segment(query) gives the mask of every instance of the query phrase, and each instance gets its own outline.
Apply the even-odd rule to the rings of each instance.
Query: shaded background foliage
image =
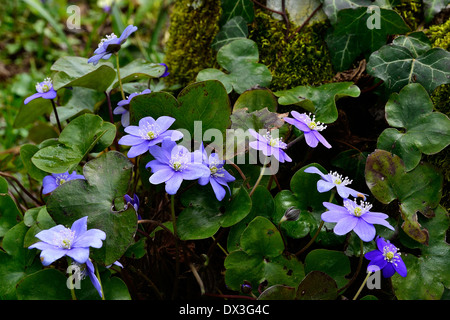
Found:
[[[82,13],[81,30],[69,30],[64,23],[69,15],[66,10],[71,1],[59,0],[38,1],[28,0],[1,3],[0,77],[1,85],[0,106],[2,113],[0,120],[0,170],[10,186],[2,186],[2,236],[15,225],[15,217],[4,213],[9,210],[23,215],[34,205],[45,202],[40,193],[42,172],[31,172],[20,153],[20,146],[26,144],[37,145],[44,140],[58,136],[54,126],[49,125],[49,115],[40,114],[38,118],[23,126],[14,125],[24,98],[34,91],[35,82],[49,74],[54,61],[67,55],[87,56],[94,50],[102,35],[120,31],[129,23],[139,26],[139,33],[121,54],[125,65],[139,57],[154,62],[165,62],[171,74],[163,81],[152,84],[153,91],[167,90],[177,95],[186,86],[194,83],[200,71],[209,68],[227,71],[217,58],[223,40],[230,36],[251,39],[256,43],[260,62],[270,70],[272,77],[267,89],[274,93],[300,86],[315,86],[340,82],[350,82],[360,87],[359,97],[343,97],[335,101],[337,118],[326,130],[334,149],[312,149],[300,144],[289,152],[296,161],[292,165],[282,166],[275,181],[263,181],[263,187],[269,184],[275,213],[267,211],[265,218],[279,217],[287,201],[298,201],[297,196],[305,190],[300,186],[298,170],[315,161],[325,168],[338,170],[354,179],[354,188],[367,190],[366,162],[370,153],[377,149],[377,138],[389,126],[385,118],[385,105],[390,93],[381,81],[366,71],[369,54],[359,53],[347,69],[341,70],[335,66],[326,40],[334,25],[321,9],[304,13],[312,21],[296,21],[296,13],[287,11],[281,17],[266,8],[270,1],[239,1],[239,13],[230,9],[230,1],[194,1],[190,0],[168,1],[120,1],[106,14],[95,1],[78,1]],[[279,254],[285,249],[289,252],[296,252],[309,241],[318,224],[314,221],[315,208],[301,208],[309,216],[300,221],[305,229],[281,229],[287,233],[303,235],[291,238],[288,244],[277,243],[273,252],[252,252],[251,244],[242,244],[244,249],[226,261],[216,244],[226,247],[227,237],[232,236],[242,225],[230,230],[222,227],[212,240],[185,240],[183,249],[179,256],[182,268],[179,279],[175,277],[177,267],[174,262],[177,254],[173,237],[165,232],[155,232],[170,225],[138,227],[139,236],[123,257],[124,269],[103,270],[104,282],[111,282],[108,290],[121,287],[120,278],[127,286],[132,299],[158,299],[199,297],[200,292],[190,264],[194,265],[205,286],[205,290],[212,295],[236,294],[239,289],[240,277],[224,279],[225,269],[233,270],[243,258],[260,266],[260,255],[270,254],[274,268],[289,267],[289,260]],[[448,147],[435,154],[421,156],[420,170],[430,170],[438,175],[442,174],[442,187],[438,187],[436,194],[443,193],[433,218],[408,213],[410,218],[427,230],[430,241],[426,244],[411,240],[401,228],[398,234],[416,279],[384,281],[376,297],[382,299],[448,299],[448,273],[442,263],[448,256],[447,232],[450,203],[448,187],[450,179]],[[341,250],[350,257],[351,267],[344,262],[341,270],[330,270],[314,264],[322,258],[342,260],[342,254],[317,251],[310,255],[304,253],[298,257],[305,265],[305,270],[292,270],[289,286],[302,280],[306,271],[320,270],[331,275],[340,286],[345,286],[350,269],[354,270],[358,262],[359,248],[356,239],[334,239],[329,231],[321,232],[311,249]],[[450,11],[446,8],[430,19],[426,6],[431,1],[411,0],[388,1],[411,30],[421,30],[427,35],[433,48],[449,49]],[[151,186],[142,177],[141,211],[146,218],[161,221],[170,220],[169,201],[162,193],[160,186]],[[390,198],[376,197],[375,209],[401,221],[405,213],[399,212],[398,201],[402,202],[403,189]],[[430,94],[434,110],[449,116],[450,84],[442,84]],[[25,234],[25,226],[34,228],[51,225],[45,210],[34,210],[33,219],[15,227],[16,234]],[[1,244],[6,253],[15,252],[19,257],[15,264],[28,266],[26,250],[16,249],[7,236]],[[97,96],[91,100],[96,102],[87,113],[96,113],[108,120],[106,101]],[[302,111],[304,106],[293,104],[282,105],[278,99],[274,110],[281,113],[295,109]],[[344,295],[351,298],[362,279],[361,275]],[[257,180],[258,171],[244,168],[252,184]],[[34,262],[20,277],[38,271],[40,267]],[[148,175],[142,167],[147,161],[141,160],[135,167],[144,178]],[[240,95],[234,91],[229,94],[231,105],[235,107]],[[431,293],[419,286],[424,282],[435,288]],[[15,292],[2,292],[2,298],[15,298]],[[17,293],[17,298],[31,296],[22,288]],[[65,89],[63,99],[67,102],[74,95]],[[113,105],[121,99],[119,92],[111,96]],[[319,281],[329,281],[323,274],[312,274]],[[267,199],[267,195],[260,189],[255,196]],[[35,277],[52,278],[50,273],[40,273]],[[260,217],[254,224],[264,225],[268,222]],[[293,297],[282,289],[274,293]],[[130,84],[129,89],[141,89],[139,84]],[[208,206],[200,198],[196,206]],[[0,260],[9,265],[4,254]],[[28,195],[20,186],[32,191]],[[116,298],[129,298],[126,293]],[[86,294],[87,298],[94,298],[91,292]],[[390,35],[386,42],[391,42],[394,36]],[[83,162],[94,158],[91,154]]]

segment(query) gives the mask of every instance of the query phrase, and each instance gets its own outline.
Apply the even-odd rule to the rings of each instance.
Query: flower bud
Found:
[[[284,215],[280,221],[280,223],[286,221],[297,221],[300,215],[300,210],[296,208],[294,207],[296,206],[291,206],[286,210]]]
[[[252,290],[252,286],[251,285],[248,281],[244,280],[244,282],[241,286],[241,291],[245,294],[250,294]]]

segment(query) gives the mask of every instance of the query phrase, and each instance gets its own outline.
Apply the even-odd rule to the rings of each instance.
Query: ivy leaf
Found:
[[[234,40],[241,38],[247,38],[248,34],[248,30],[247,21],[243,17],[239,16],[235,16],[229,20],[223,25],[213,41],[211,45],[215,50],[219,50],[223,46],[229,43]]]
[[[369,0],[320,0],[323,4],[323,10],[329,19],[332,24],[336,24],[338,17],[338,12],[341,10],[350,8],[353,9],[357,8],[361,6],[368,6],[373,3]]]
[[[57,143],[42,148],[33,155],[31,159],[32,163],[39,169],[46,172],[57,173],[62,173],[70,170],[77,166],[80,162],[94,147],[98,148],[97,152],[102,150],[111,144],[114,138],[116,127],[110,123],[103,122],[102,118],[93,114],[85,114],[78,117],[72,121],[64,128],[59,137]],[[107,139],[102,139],[103,135]]]
[[[422,32],[412,32],[406,36],[402,35],[395,38],[392,43],[406,48],[411,52],[414,58],[416,58],[423,54],[432,48],[430,39]]]
[[[450,258],[450,248],[446,240],[446,235],[449,225],[449,219],[446,211],[441,205],[434,211],[436,216],[423,222],[423,226],[430,232],[430,240],[428,245],[421,244],[417,244],[416,248],[420,249],[421,255],[417,256],[413,254],[402,254],[402,258],[408,270],[408,275],[404,278],[397,274],[392,277],[393,288],[396,296],[399,300],[439,300],[443,296],[444,292],[450,285],[450,276],[448,272],[448,262]]]
[[[325,84],[318,87],[300,86],[287,90],[274,92],[274,94],[279,97],[278,101],[280,105],[288,105],[295,104],[300,106],[306,110],[315,114],[317,120],[324,123],[331,123],[337,120],[338,114],[336,102],[339,98],[347,96],[354,97],[358,97],[360,94],[360,89],[351,82],[338,82]]]
[[[125,211],[113,211],[115,198],[122,198],[127,193],[133,165],[123,154],[115,151],[109,151],[97,158],[86,163],[83,168],[83,174],[86,180],[80,179],[68,181],[54,190],[47,200],[47,211],[57,223],[70,227],[74,221],[88,215],[88,229],[96,228],[104,231],[107,235],[101,249],[93,249],[92,253],[94,258],[108,266],[119,259],[133,242],[133,238],[137,227],[137,217],[133,207]]]
[[[429,232],[418,223],[417,211],[428,217],[434,216],[434,210],[438,205],[442,195],[442,189],[443,177],[431,165],[425,164],[420,164],[412,170],[407,173],[403,162],[400,157],[383,150],[377,150],[368,156],[365,170],[366,182],[371,192],[381,203],[388,204],[397,199],[399,203],[399,207],[401,216],[404,221],[401,227],[408,235],[419,243],[426,244],[429,242]]]
[[[438,153],[450,144],[450,119],[444,114],[437,112],[433,112],[433,104],[428,94],[422,85],[413,83],[406,86],[398,93],[393,93],[386,105],[386,119],[390,126],[404,129],[401,131],[391,128],[387,129],[379,136],[377,147],[381,149],[392,152],[402,158],[407,172],[413,169],[419,164],[422,153],[429,155]]]
[[[422,84],[430,95],[435,88],[443,84],[450,83],[450,52],[440,48],[435,48],[425,51],[426,43],[422,41],[417,41],[417,36],[413,36],[408,42],[403,38],[395,43],[383,46],[379,50],[372,53],[367,64],[367,72],[373,76],[383,80],[388,89],[394,92],[398,92],[402,88],[408,84],[416,82]]]
[[[327,45],[329,46],[333,65],[337,71],[342,71],[348,69],[355,58],[361,54],[370,54],[385,44],[389,35],[402,34],[411,30],[396,11],[385,8],[379,8],[379,16],[380,27],[369,28],[367,24],[371,18],[373,13],[366,7],[359,7],[355,9],[345,9],[338,11],[337,17],[337,22],[326,38]]]
[[[432,20],[435,15],[440,12],[447,7],[450,2],[449,0],[423,0],[424,6],[424,12],[425,22],[428,23]]]
[[[58,59],[51,67],[51,71],[57,71],[53,78],[53,86],[55,90],[57,90],[63,87],[71,87],[78,86],[92,89],[103,92],[109,87],[116,77],[116,71],[111,63],[100,61],[98,65],[94,66],[88,63],[86,58],[73,56],[66,56]]]
[[[272,77],[270,70],[265,65],[258,63],[259,58],[259,54],[257,46],[255,42],[249,39],[237,39],[221,47],[217,54],[217,63],[229,73],[225,73],[217,69],[209,68],[201,70],[197,76],[197,81],[214,80],[218,80],[224,83],[228,93],[233,89],[240,94],[249,89],[256,86],[266,87],[270,84]]]
[[[249,23],[253,21],[255,15],[254,10],[253,2],[250,0],[222,0],[221,3],[222,10],[222,14],[219,23],[221,26],[225,24],[232,19],[237,16],[241,16],[245,21]]]

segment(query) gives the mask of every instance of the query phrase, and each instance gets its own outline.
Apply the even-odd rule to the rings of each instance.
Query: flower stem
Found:
[[[124,100],[125,100],[125,96],[122,84],[120,72],[119,57],[118,53],[115,53],[116,59],[118,80],[121,92],[122,98]]]
[[[179,258],[179,250],[177,232],[176,222],[175,207],[175,196],[171,194],[171,211],[173,227],[173,232],[175,236],[176,260],[176,267],[175,271],[176,271],[174,284],[174,288],[172,298],[175,298],[177,293],[178,281],[180,265]]]
[[[338,292],[339,294],[352,285],[353,283],[356,279],[361,269],[363,261],[363,242],[360,238],[360,257],[358,265],[354,275],[346,285],[339,289],[338,288]]]
[[[353,300],[356,300],[366,283],[369,277],[372,273],[373,272],[368,272],[368,273],[362,284],[357,292],[353,298]]]
[[[95,264],[96,275],[100,284],[100,287],[102,295],[102,300],[105,300],[105,297],[103,287],[101,281],[101,280],[98,269],[97,265]]]
[[[50,99],[52,103],[53,109],[55,116],[56,121],[59,129],[60,133],[62,132],[62,129],[58,115],[55,102],[54,103],[54,99]]]
[[[254,192],[256,188],[259,184],[264,174],[264,173],[266,166],[264,163],[263,166],[262,166],[260,174],[258,178],[249,195],[251,197]]]
[[[316,232],[309,242],[300,250],[294,255],[298,256],[305,251],[308,247],[312,245],[319,234],[324,224],[324,221],[322,220]],[[334,188],[331,192],[331,194],[328,202],[332,202],[334,198],[336,191]]]

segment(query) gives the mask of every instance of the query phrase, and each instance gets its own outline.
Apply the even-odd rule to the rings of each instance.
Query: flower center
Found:
[[[345,186],[352,183],[352,180],[349,180],[347,177],[343,178],[344,177],[336,172],[330,172],[329,175],[330,176],[332,180],[335,185],[341,185]]]
[[[216,166],[211,166],[210,169],[211,175],[213,175],[217,173],[218,169]]]
[[[140,134],[143,139],[148,140],[152,140],[158,137],[159,135],[159,127],[155,124],[146,124],[145,126],[139,129],[141,134]]]
[[[181,150],[174,155],[173,155],[170,161],[169,160],[169,165],[176,171],[181,171],[185,169],[186,168],[189,161],[189,153],[182,150]]]
[[[65,249],[71,249],[75,236],[75,231],[69,230],[71,229],[66,228],[66,229],[60,231],[57,236],[54,240],[54,244],[59,247]]]
[[[372,208],[372,205],[366,202],[361,201],[359,205],[354,201],[349,200],[344,202],[344,207],[346,207],[349,212],[350,213],[357,217],[359,217],[366,213],[367,212]]]
[[[327,126],[322,124],[320,121],[316,121],[315,119],[315,115],[312,115],[310,112],[308,116],[310,118],[308,124],[307,122],[308,127],[312,130],[318,131],[322,131],[322,130],[326,129]]]
[[[36,91],[40,93],[46,93],[50,91],[53,87],[52,84],[52,80],[49,78],[45,78],[43,82],[39,83],[36,84]]]
[[[271,147],[275,147],[283,149],[285,149],[287,145],[285,144],[287,143],[282,142],[282,139],[280,138],[273,138],[270,134],[266,134],[265,137],[268,141],[268,143]]]
[[[156,134],[156,133],[152,131],[149,131],[148,133],[147,131],[147,135],[151,140],[155,138]]]
[[[109,34],[111,35],[106,35],[106,37],[101,40],[98,46],[99,48],[102,47],[105,42],[115,38],[117,38],[117,36],[113,33]]]
[[[383,249],[383,255],[386,261],[387,261],[394,264],[395,265],[397,265],[397,261],[399,258],[399,257],[401,254],[396,247],[391,244],[387,244]]]
[[[69,179],[67,175],[62,175],[58,177],[57,176],[56,181],[57,185],[61,185],[66,182],[70,180]]]
[[[175,171],[180,171],[182,166],[181,162],[180,161],[176,161],[172,163],[172,166]]]

